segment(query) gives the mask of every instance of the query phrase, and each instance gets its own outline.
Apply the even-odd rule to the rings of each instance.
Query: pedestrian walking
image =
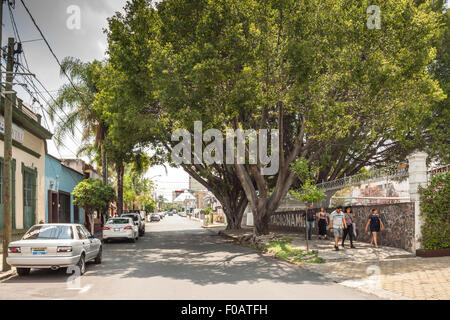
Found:
[[[333,232],[334,236],[335,246],[335,250],[339,252],[339,246],[338,248],[339,240],[343,235],[343,230],[347,228],[346,222],[344,216],[342,212],[342,206],[338,206],[336,210],[331,213],[330,218],[330,232]]]
[[[321,207],[319,212],[318,215],[318,221],[319,237],[320,241],[322,238],[326,239],[328,238],[327,235],[328,216],[323,207]]]
[[[384,226],[378,214],[378,209],[374,208],[373,207],[372,212],[369,216],[365,229],[366,233],[368,229],[370,226],[371,238],[371,246],[375,245],[376,248],[378,248],[377,240],[377,236],[379,232],[384,230]]]
[[[306,224],[308,237],[308,241],[312,239],[312,230],[314,226],[314,222],[316,217],[316,214],[314,210],[312,205],[309,205],[309,207],[306,212]]]
[[[345,207],[344,217],[347,227],[343,232],[342,244],[341,244],[344,249],[345,245],[344,244],[347,237],[348,236],[349,236],[350,242],[350,248],[355,248],[353,244],[353,235],[354,237],[353,230],[353,224],[354,226],[353,218],[354,218],[351,207]]]

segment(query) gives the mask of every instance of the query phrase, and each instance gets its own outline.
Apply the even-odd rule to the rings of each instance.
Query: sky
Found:
[[[23,0],[60,61],[67,56],[73,56],[85,61],[100,60],[104,59],[107,46],[106,36],[103,31],[107,26],[107,18],[113,16],[117,11],[121,11],[126,2],[125,0]],[[23,47],[30,69],[44,85],[47,90],[55,97],[57,91],[67,80],[60,76],[60,68],[43,41],[33,41],[41,38],[20,0],[16,0],[15,8],[12,10]],[[172,200],[172,190],[177,190],[188,187],[188,174],[181,169],[167,167],[167,172],[163,166],[151,167],[146,175],[154,181],[157,187],[156,191],[157,195],[164,195],[167,200]],[[75,158],[77,149],[81,142],[80,130],[76,130],[75,136],[66,138],[62,147],[56,148],[53,141],[48,140],[48,152],[58,158]],[[8,8],[4,4],[2,46],[6,46],[8,37],[13,36],[12,25]],[[36,103],[32,105],[32,99],[28,93],[19,86],[15,86],[18,96],[35,108],[38,113],[43,114],[41,107]],[[76,11],[69,11],[75,7],[76,5],[79,9],[80,24],[78,29],[73,18]],[[53,132],[53,126],[47,116],[43,118],[43,125]],[[36,94],[43,106],[47,106],[46,101]],[[47,101],[52,101],[46,93],[42,93]]]

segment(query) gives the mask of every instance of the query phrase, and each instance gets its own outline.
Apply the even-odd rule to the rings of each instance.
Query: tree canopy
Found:
[[[123,14],[119,12],[109,20],[108,38],[111,70],[104,97],[116,96],[110,104],[117,112],[107,112],[109,118],[118,118],[110,123],[111,130],[123,126],[115,142],[119,146],[135,141],[152,144],[158,155],[170,154],[175,143],[171,139],[172,130],[183,128],[193,133],[195,121],[202,121],[203,131],[214,127],[224,133],[229,129],[279,130],[279,148],[268,151],[278,153],[279,170],[274,176],[262,175],[260,169],[266,167],[259,158],[256,163],[212,164],[199,163],[181,164],[185,170],[214,193],[224,207],[229,222],[235,220],[234,227],[238,227],[245,206],[249,203],[255,216],[256,233],[267,233],[269,217],[295,182],[300,187],[309,180],[298,179],[290,165],[302,157],[310,169],[316,167],[314,179],[327,181],[358,172],[367,165],[379,165],[400,159],[420,145],[415,137],[422,132],[423,125],[433,112],[433,108],[446,98],[430,68],[436,56],[436,44],[440,38],[442,16],[431,1],[396,0],[372,1],[325,0],[319,3],[311,0],[285,0],[259,1],[253,0],[189,1],[167,0],[156,3],[156,9],[143,0],[128,1]],[[382,25],[380,29],[368,29],[367,24],[367,6],[376,4],[381,8]]]

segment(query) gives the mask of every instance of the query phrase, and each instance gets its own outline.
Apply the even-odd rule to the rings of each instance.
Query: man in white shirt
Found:
[[[330,232],[334,232],[335,246],[335,250],[338,251],[339,249],[338,245],[339,241],[339,240],[343,235],[343,229],[346,229],[347,227],[344,215],[342,211],[342,206],[338,206],[336,210],[331,213],[330,218]]]

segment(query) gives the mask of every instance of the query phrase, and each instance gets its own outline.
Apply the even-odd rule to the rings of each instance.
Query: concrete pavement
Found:
[[[360,289],[387,299],[397,299],[446,300],[450,299],[450,257],[430,258],[422,258],[402,249],[382,246],[378,248],[371,248],[369,243],[355,242],[356,249],[350,249],[348,239],[346,248],[335,252],[333,242],[329,240],[318,240],[315,235],[309,244],[311,249],[319,250],[318,256],[326,260],[325,264],[308,263],[303,265],[307,269],[321,274],[329,279],[346,286]],[[292,246],[299,249],[306,250],[306,242],[303,234],[282,232],[276,232],[277,236],[292,238]],[[237,232],[227,232],[229,236],[236,239],[252,233],[252,229],[244,229]]]
[[[103,264],[99,265],[89,264],[85,275],[80,278],[79,287],[75,282],[68,286],[67,275],[63,273],[44,270],[32,270],[30,276],[21,278],[14,276],[0,283],[0,299],[195,299],[356,299],[376,299],[377,297],[359,290],[339,285],[321,275],[273,258],[267,257],[252,249],[234,245],[231,241],[218,236],[216,231],[202,229],[199,222],[176,216],[164,218],[160,223],[147,223],[147,234],[136,243],[117,243],[105,244]]]

